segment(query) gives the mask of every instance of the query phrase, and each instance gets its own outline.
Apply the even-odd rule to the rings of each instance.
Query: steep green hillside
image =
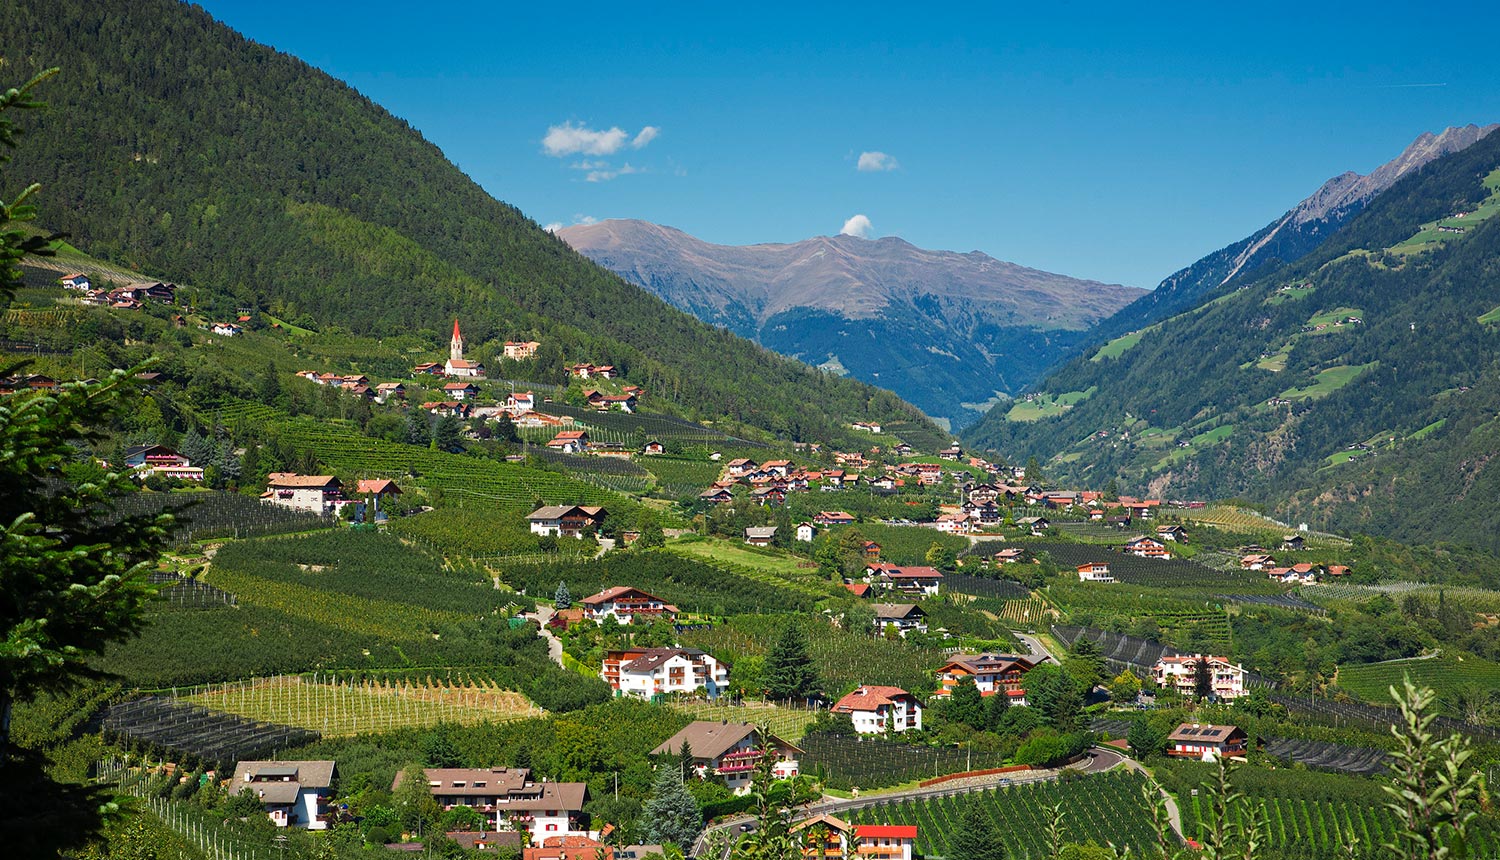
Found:
[[[1500,332],[1481,321],[1500,301],[1500,220],[1486,218],[1500,200],[1500,136],[1492,136],[1457,154],[1438,160],[1395,184],[1316,253],[1124,340],[1065,365],[1033,396],[1037,403],[1059,402],[1069,392],[1095,391],[1090,397],[1041,415],[994,411],[967,436],[972,446],[993,448],[1014,459],[1051,461],[1049,472],[1101,485],[1114,476],[1132,490],[1181,497],[1244,496],[1275,504],[1285,515],[1324,525],[1387,532],[1417,540],[1444,539],[1500,547],[1500,512],[1484,502],[1500,490],[1500,469],[1490,465],[1500,441]]]
[[[474,357],[490,361],[507,339],[535,338],[545,344],[537,362],[555,375],[565,362],[613,363],[634,381],[698,418],[728,418],[793,438],[837,438],[848,419],[923,420],[915,410],[884,391],[807,369],[689,317],[588,262],[515,209],[492,198],[410,127],[351,89],[297,59],[249,42],[196,8],[165,0],[120,4],[22,0],[0,17],[4,69],[17,82],[50,65],[64,70],[41,94],[54,110],[28,120],[29,134],[8,175],[43,182],[40,223],[73,235],[74,242],[116,265],[174,277],[205,289],[200,300],[210,314],[249,306],[309,328],[373,335],[417,334],[442,342],[454,317],[461,317]]]

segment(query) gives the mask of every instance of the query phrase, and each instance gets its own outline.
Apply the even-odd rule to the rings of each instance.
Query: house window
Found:
[[[559,828],[557,824],[546,824],[545,830],[549,832],[555,831]]]

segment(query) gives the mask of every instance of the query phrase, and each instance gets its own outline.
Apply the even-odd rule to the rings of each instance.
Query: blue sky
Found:
[[[1413,4],[1027,4],[641,4],[325,4],[271,0],[205,0],[205,9],[249,37],[306,59],[409,121],[486,189],[544,224],[624,217],[654,220],[725,245],[788,241],[839,232],[854,215],[866,215],[870,237],[897,235],[923,247],[973,251],[1065,274],[1148,287],[1207,252],[1250,234],[1344,169],[1368,173],[1424,131],[1500,120],[1500,61],[1494,48],[1500,5],[1459,3],[1442,13]]]

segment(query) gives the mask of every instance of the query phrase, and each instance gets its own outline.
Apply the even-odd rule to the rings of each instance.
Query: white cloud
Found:
[[[634,149],[642,149],[659,135],[661,128],[647,125],[632,138],[626,131],[616,126],[605,130],[596,130],[570,121],[549,127],[542,141],[544,153],[555,158],[573,155],[607,156],[616,153],[628,143]]]
[[[587,182],[602,182],[609,181],[619,176],[636,174],[648,172],[646,168],[635,167],[627,162],[618,169],[600,169],[592,170],[586,177]],[[607,164],[598,166],[607,168]]]
[[[639,150],[648,144],[658,136],[660,132],[660,128],[655,126],[646,126],[636,135],[631,144],[632,148]]]
[[[560,222],[552,222],[543,226],[543,230],[549,233],[554,233],[561,229],[564,225]]]
[[[895,157],[881,151],[867,151],[860,154],[857,163],[857,170],[863,172],[878,172],[895,170],[900,166]]]
[[[573,217],[573,223],[576,225],[591,225],[597,223],[597,219],[595,217],[585,214],[575,214]]]
[[[873,225],[870,219],[864,214],[857,214],[846,220],[840,232],[841,235],[847,235],[862,238],[868,238],[873,231]]]

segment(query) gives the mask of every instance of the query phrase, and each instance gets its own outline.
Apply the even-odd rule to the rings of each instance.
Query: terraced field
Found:
[[[1413,659],[1370,664],[1341,666],[1337,676],[1338,687],[1369,703],[1384,705],[1391,701],[1388,691],[1391,686],[1401,687],[1403,677],[1408,676],[1416,683],[1430,687],[1436,691],[1445,710],[1450,716],[1462,717],[1460,697],[1467,689],[1486,693],[1500,688],[1500,664],[1474,656],[1462,657],[1446,655],[1431,659]]]

